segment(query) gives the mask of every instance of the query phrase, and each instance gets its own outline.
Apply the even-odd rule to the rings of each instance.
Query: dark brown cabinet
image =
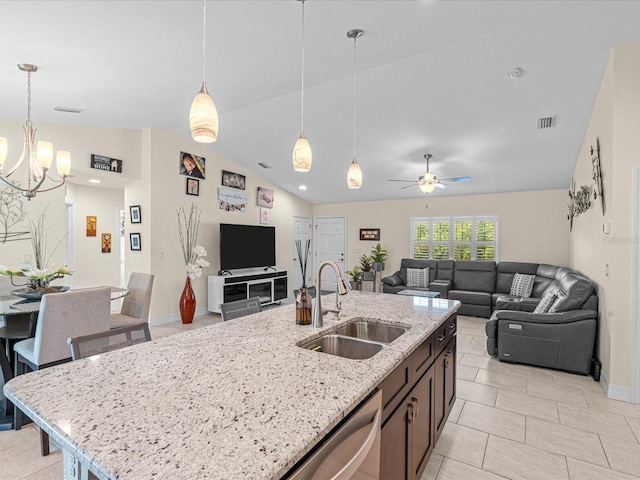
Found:
[[[448,319],[399,366],[379,385],[383,395],[383,419],[381,441],[381,462],[380,479],[385,480],[414,480],[420,478],[429,459],[437,440],[455,401],[455,380],[456,314]]]

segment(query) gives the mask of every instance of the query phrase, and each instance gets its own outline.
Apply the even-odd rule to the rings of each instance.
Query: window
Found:
[[[411,250],[415,259],[445,259],[491,261],[498,261],[498,215],[493,216],[435,217],[418,217],[412,218],[412,239]]]

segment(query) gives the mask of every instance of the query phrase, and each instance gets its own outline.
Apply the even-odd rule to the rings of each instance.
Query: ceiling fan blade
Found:
[[[446,189],[446,188],[450,188],[450,185],[442,183],[439,181],[434,184],[434,185],[439,188]]]
[[[398,182],[403,182],[416,183],[416,181],[414,180],[402,180],[390,179],[387,181]]]
[[[463,177],[457,177],[449,178],[439,179],[439,181],[458,182],[463,182],[470,181],[472,177],[466,176]]]
[[[419,184],[416,183],[411,184],[406,186],[401,187],[401,189],[404,189],[416,186]]]

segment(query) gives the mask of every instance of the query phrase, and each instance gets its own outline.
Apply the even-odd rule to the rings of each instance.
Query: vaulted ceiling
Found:
[[[291,164],[291,151],[300,131],[301,3],[295,0],[209,1],[207,5],[207,84],[220,112],[219,138],[209,147],[313,204],[422,197],[418,187],[405,188],[387,179],[416,179],[425,172],[424,153],[433,154],[430,170],[440,177],[470,176],[473,180],[431,193],[438,196],[564,188],[568,187],[612,46],[640,39],[637,21],[640,16],[640,2],[630,1],[346,1],[306,0],[305,5],[305,132],[313,148],[313,167],[310,173],[295,173]],[[41,68],[33,78],[33,122],[51,122],[134,129],[169,128],[188,135],[188,110],[202,79],[202,1],[126,1],[0,1],[0,117],[23,121],[25,114],[25,77],[15,64],[32,62]],[[345,34],[355,27],[365,31],[357,43],[356,154],[363,171],[363,188],[347,190],[346,175],[353,149],[353,42]],[[539,130],[537,119],[556,116],[555,128]],[[515,66],[522,69],[522,77],[509,81],[504,73]],[[58,106],[82,109],[78,114],[53,111]],[[264,170],[257,163],[265,162],[272,167]]]

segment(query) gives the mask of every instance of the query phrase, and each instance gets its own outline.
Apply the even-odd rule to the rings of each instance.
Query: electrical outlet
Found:
[[[609,277],[609,264],[605,264],[605,276],[608,277]]]
[[[164,257],[164,254],[161,250],[158,254],[158,257],[161,261]]]

